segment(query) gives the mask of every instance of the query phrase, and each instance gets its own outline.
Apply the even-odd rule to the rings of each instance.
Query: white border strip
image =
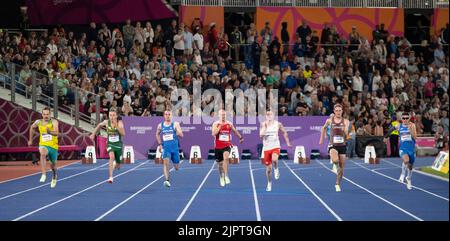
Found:
[[[44,184],[31,188],[18,192],[2,197],[0,197],[0,201],[17,195],[30,191],[46,186],[50,184],[51,183],[48,183]],[[109,163],[106,163],[102,165],[76,174],[60,179],[58,179],[58,182],[72,178],[83,174],[89,172],[99,169],[99,168],[104,166],[108,164]]]
[[[106,180],[104,181],[98,182],[98,183],[91,186],[73,194],[54,202],[44,206],[40,208],[21,216],[11,221],[18,221],[33,214],[59,203],[75,196],[91,189],[107,182]],[[133,168],[126,171],[115,176],[114,175],[115,178],[123,175],[134,170],[143,165],[149,162],[150,161],[147,161],[140,164]]]

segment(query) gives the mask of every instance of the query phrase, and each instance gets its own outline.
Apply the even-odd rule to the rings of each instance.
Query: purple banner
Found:
[[[292,147],[288,148],[281,134],[280,133],[281,148],[287,150],[290,158],[292,160],[294,151],[296,145],[303,145],[308,156],[312,149],[319,149],[322,155],[326,155],[327,149],[326,140],[323,145],[319,146],[320,130],[325,122],[327,117],[319,116],[311,116],[307,117],[279,117],[278,120],[286,127]],[[163,117],[123,117],[126,133],[124,140],[125,145],[133,145],[136,159],[147,159],[147,153],[149,149],[156,149],[157,145],[155,137],[156,129],[157,125],[163,121]],[[181,126],[183,130],[184,136],[180,141],[180,145],[187,157],[190,151],[191,146],[196,145],[200,146],[203,159],[207,159],[208,150],[214,148],[214,139],[211,135],[211,124],[183,124],[181,121]],[[256,124],[235,124],[238,130],[244,137],[244,143],[240,144],[238,138],[233,134],[232,143],[238,146],[241,155],[243,149],[250,149],[254,158],[258,158],[257,146],[262,143],[259,133],[259,122]]]
[[[26,4],[32,25],[78,24],[87,24],[91,22],[102,23],[117,23],[124,22],[128,18],[134,21],[138,21],[160,19],[171,18],[176,17],[176,13],[167,7],[163,1],[159,0],[82,0],[27,0]]]

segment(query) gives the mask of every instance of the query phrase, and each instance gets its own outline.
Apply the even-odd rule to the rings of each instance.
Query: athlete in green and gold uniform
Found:
[[[125,134],[124,126],[122,121],[118,119],[117,111],[115,108],[111,108],[109,112],[109,120],[106,120],[98,124],[96,128],[91,135],[90,137],[93,141],[96,134],[101,127],[106,127],[107,133],[107,150],[109,154],[109,177],[108,182],[111,183],[113,182],[113,171],[114,167],[119,168],[121,163],[122,155],[122,147],[123,145],[122,138]]]

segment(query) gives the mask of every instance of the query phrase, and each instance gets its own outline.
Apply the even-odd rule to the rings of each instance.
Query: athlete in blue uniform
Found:
[[[169,174],[169,160],[171,160],[174,165],[175,170],[179,170],[179,161],[180,163],[179,154],[179,138],[183,137],[182,130],[179,123],[172,121],[172,112],[167,109],[164,113],[164,122],[160,123],[157,128],[156,134],[156,138],[159,145],[158,147],[161,151],[162,148],[162,156],[164,164],[163,170],[165,178],[164,186],[170,187]],[[162,140],[160,139],[162,135]]]
[[[402,171],[398,182],[404,183],[405,173],[407,173],[406,180],[407,187],[410,191],[412,189],[411,178],[412,177],[413,165],[415,161],[415,141],[417,137],[416,129],[414,124],[410,122],[410,116],[406,111],[402,115],[402,123],[390,129],[385,137],[389,136],[394,130],[398,130],[399,134],[400,142],[399,154],[403,161],[402,166]]]

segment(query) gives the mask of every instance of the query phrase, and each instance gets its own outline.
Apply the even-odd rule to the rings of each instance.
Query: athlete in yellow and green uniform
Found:
[[[34,130],[38,127],[39,135],[39,147],[41,166],[41,170],[42,174],[39,182],[45,182],[46,178],[46,160],[48,159],[51,164],[52,173],[53,173],[51,184],[51,188],[55,188],[57,180],[56,165],[58,153],[58,136],[59,132],[58,125],[58,120],[50,118],[50,109],[46,106],[42,111],[42,119],[36,120],[31,126],[29,133],[29,138],[28,145],[31,146],[32,144],[32,139],[34,134]]]

